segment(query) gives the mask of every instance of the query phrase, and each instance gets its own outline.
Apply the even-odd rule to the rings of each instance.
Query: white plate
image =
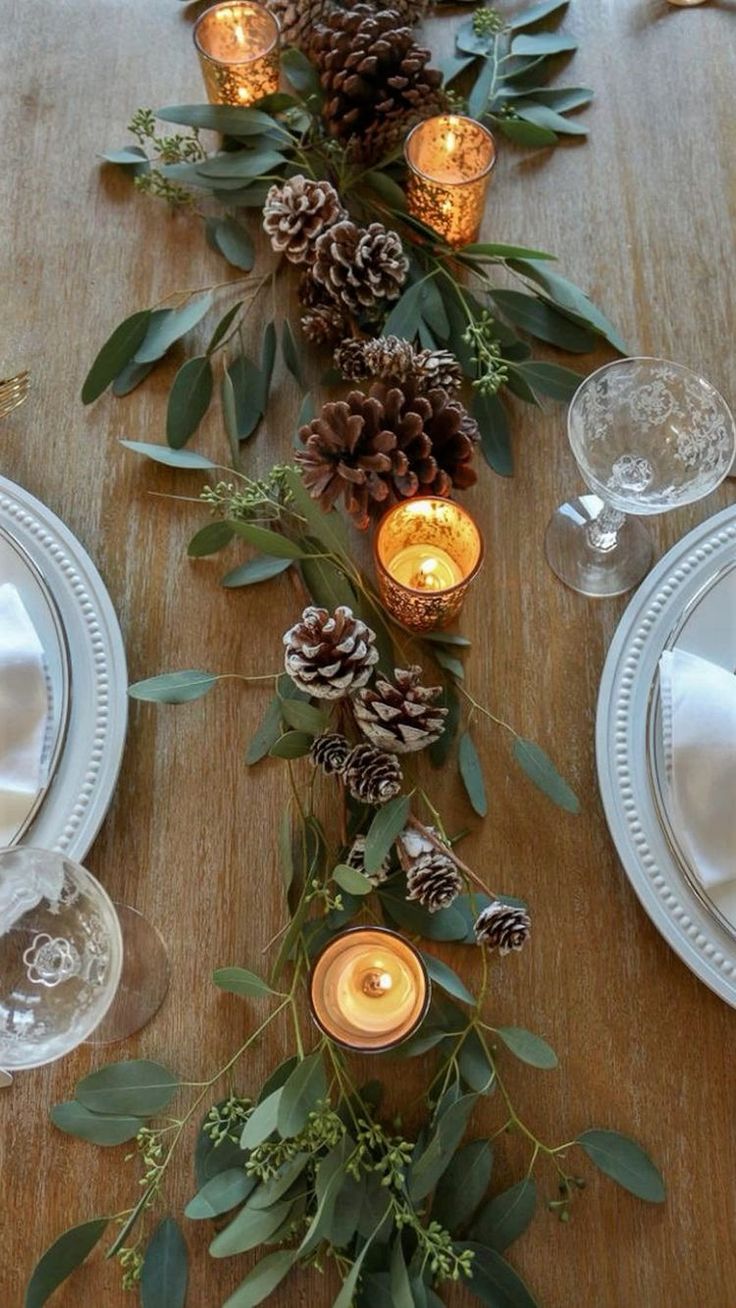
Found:
[[[657,667],[663,649],[680,647],[734,670],[736,666],[736,507],[729,507],[688,534],[656,565],[627,607],[611,645],[603,672],[598,703],[596,741],[599,782],[609,827],[624,868],[642,904],[666,940],[692,971],[730,1004],[736,1007],[736,886],[732,883],[707,896],[678,846],[667,816],[660,728]]]
[[[10,567],[10,541],[15,543],[15,581],[39,631],[49,665],[53,696],[61,714],[55,739],[61,743],[43,799],[23,835],[24,843],[64,852],[81,862],[91,845],[108,808],[115,787],[123,751],[127,718],[127,676],[123,643],[115,612],[100,576],[80,543],[52,512],[20,487],[0,476],[0,558]]]

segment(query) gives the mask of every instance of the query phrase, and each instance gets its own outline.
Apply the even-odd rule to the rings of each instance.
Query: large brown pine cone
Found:
[[[318,416],[298,433],[305,449],[295,455],[310,493],[327,511],[342,495],[347,509],[361,529],[367,527],[372,513],[398,500],[419,494],[448,496],[454,486],[465,489],[477,480],[471,465],[478,428],[461,404],[440,387],[425,395],[416,395],[412,385],[390,387],[376,382],[368,394],[358,390],[349,393],[346,400],[326,403]]]
[[[367,743],[355,745],[347,759],[343,773],[343,778],[353,798],[366,804],[379,805],[386,803],[400,792],[403,779],[400,766],[395,756],[384,752]]]
[[[439,738],[444,730],[447,708],[437,706],[435,702],[442,692],[442,687],[424,687],[420,681],[422,669],[415,665],[408,669],[394,669],[395,684],[378,676],[372,686],[367,686],[357,692],[352,701],[355,718],[361,731],[372,743],[389,752],[400,754],[421,750]]]
[[[407,340],[392,336],[362,339],[346,339],[338,346],[334,357],[335,365],[348,380],[362,380],[373,377],[400,383],[408,381],[414,382],[418,393],[440,386],[449,392],[460,388],[463,370],[454,355],[446,349],[417,349]]]
[[[326,21],[336,9],[349,8],[349,0],[341,4],[336,0],[268,0],[268,7],[280,22],[282,44],[293,45],[309,54],[313,43],[315,30]],[[402,23],[414,25],[421,21],[428,8],[428,0],[393,0],[392,7],[398,11]],[[370,0],[370,8],[374,9],[382,7],[380,0]]]
[[[502,956],[513,950],[520,950],[528,938],[531,928],[531,920],[525,906],[510,904],[501,900],[495,900],[482,911],[474,925],[474,930],[477,942],[491,949],[497,948]]]
[[[428,116],[436,112],[442,74],[428,67],[430,51],[415,44],[410,27],[402,24],[401,7],[374,11],[368,4],[357,4],[344,11],[337,9],[315,33],[311,51],[320,71],[325,98],[323,113],[329,134],[351,142],[356,154],[368,162],[382,157],[386,142],[385,130],[390,123],[392,140],[412,118]]]
[[[311,259],[316,240],[324,231],[347,216],[335,188],[327,181],[315,181],[298,174],[281,183],[272,186],[266,197],[263,213],[263,225],[274,250],[285,255],[293,263],[305,263]]]
[[[408,264],[399,235],[376,222],[364,229],[347,219],[329,228],[316,241],[312,276],[329,297],[353,314],[369,313],[384,301],[398,298],[408,271]]]
[[[334,699],[353,693],[367,683],[379,656],[375,646],[375,633],[345,606],[339,606],[332,615],[325,609],[311,606],[305,609],[299,621],[284,636],[286,670],[298,688],[317,698]]]

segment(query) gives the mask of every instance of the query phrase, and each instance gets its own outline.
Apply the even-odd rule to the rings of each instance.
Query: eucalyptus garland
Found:
[[[483,818],[488,807],[475,734],[483,722],[502,730],[525,774],[563,810],[578,812],[578,800],[545,752],[479,701],[464,678],[468,639],[458,632],[409,633],[385,611],[371,581],[357,565],[340,502],[361,529],[388,503],[428,490],[445,495],[472,484],[475,447],[498,473],[511,473],[505,390],[530,403],[569,397],[580,375],[556,364],[536,361],[520,333],[582,354],[602,338],[623,349],[615,330],[580,290],[552,269],[553,255],[517,245],[480,243],[453,250],[406,212],[398,150],[367,161],[334,118],[335,86],[305,18],[318,11],[342,38],[374,20],[359,7],[332,19],[332,0],[273,0],[295,43],[282,57],[290,89],[249,108],[200,104],[136,113],[130,126],[137,143],[105,156],[131,172],[137,188],[203,220],[208,242],[244,276],[139,310],[120,324],[98,354],[82,389],[83,402],[129,393],[230,292],[239,297],[219,311],[206,348],[180,364],[168,398],[165,444],[122,442],[139,454],[208,479],[197,498],[208,518],[189,543],[189,557],[204,558],[241,541],[252,554],[221,578],[228,588],[263,583],[289,570],[305,604],[290,614],[281,673],[187,669],[152,677],[129,690],[139,700],[182,706],[212,691],[223,676],[272,690],[262,721],[246,752],[247,765],[282,759],[291,796],[275,841],[285,914],[262,973],[234,964],[215,971],[214,985],[255,1007],[254,1030],[223,1066],[196,1084],[155,1060],[113,1062],[78,1082],[74,1099],[50,1110],[57,1128],[105,1148],[130,1143],[136,1197],[125,1212],[90,1219],[62,1234],[40,1259],[26,1291],[26,1308],[39,1308],[107,1234],[126,1287],[139,1291],[143,1308],[184,1308],[187,1290],[186,1229],[167,1207],[166,1174],[183,1148],[194,1146],[197,1187],[183,1216],[215,1224],[210,1253],[216,1259],[260,1252],[224,1308],[249,1308],[264,1301],[297,1267],[334,1268],[342,1283],[333,1308],[437,1308],[452,1283],[461,1282],[484,1304],[529,1308],[538,1302],[504,1256],[542,1205],[565,1223],[585,1182],[577,1167],[586,1160],[643,1201],[664,1201],[662,1177],[643,1149],[618,1131],[594,1128],[554,1143],[543,1141],[513,1105],[509,1059],[549,1072],[558,1062],[547,1040],[519,1026],[495,1026],[489,996],[492,972],[529,941],[533,919],[527,904],[488,885],[457,851],[464,833],[450,831],[414,757],[426,754],[440,769],[455,761],[473,811]],[[428,1069],[421,1101],[396,1116],[379,1079],[358,1083],[349,1056],[309,1021],[305,989],[313,959],[346,925],[383,923],[419,941],[434,993],[418,1033],[376,1063],[377,1074],[391,1057],[423,1059]],[[484,118],[516,143],[539,146],[580,128],[565,115],[591,98],[585,89],[548,89],[552,55],[574,48],[565,37],[528,29],[566,6],[548,0],[509,20],[483,8],[459,25],[456,53],[436,77],[403,28],[399,54],[421,70],[423,93]],[[278,345],[303,394],[295,459],[253,480],[242,467],[243,447],[266,414]],[[283,277],[299,277],[300,321],[265,322],[257,363],[245,350],[254,305]],[[258,1086],[249,1083],[244,1055],[273,1023],[290,1023],[295,1051]],[[210,407],[217,377],[232,461],[224,467],[187,445]],[[325,387],[348,381],[352,389],[320,404],[306,387],[297,342],[301,333],[326,353]],[[524,1139],[528,1154],[518,1181],[502,1191],[493,1182],[493,1147],[510,1131]],[[443,942],[469,945],[476,963],[472,989],[430,946]],[[254,275],[255,247],[242,211],[250,209],[265,229],[274,258]],[[498,1109],[493,1130],[472,1134],[473,1114],[487,1100]],[[369,148],[386,141],[401,115],[395,98]],[[419,18],[426,6],[403,0],[398,22]],[[199,131],[218,131],[225,139],[209,153]],[[191,129],[163,136],[160,121]]]

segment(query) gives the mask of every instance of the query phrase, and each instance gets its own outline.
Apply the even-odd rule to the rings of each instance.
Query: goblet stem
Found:
[[[618,544],[618,534],[626,519],[625,515],[608,504],[604,504],[603,508],[595,519],[587,523],[585,528],[587,540],[590,546],[598,552],[607,553],[616,548]]]

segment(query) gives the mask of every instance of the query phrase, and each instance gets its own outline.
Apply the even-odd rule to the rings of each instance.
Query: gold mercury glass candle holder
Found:
[[[384,1052],[405,1040],[416,1030],[426,1014],[430,1002],[431,988],[426,968],[418,951],[399,934],[383,927],[354,927],[346,930],[332,940],[317,958],[310,977],[310,1004],[315,1023],[332,1041],[348,1049],[364,1052]]]
[[[279,22],[268,9],[254,0],[233,0],[233,3],[218,3],[205,10],[198,19],[194,28],[194,41],[199,57],[209,102],[244,106],[278,90],[279,83]]]
[[[423,121],[413,128],[406,139],[404,151],[409,171],[407,194],[409,212],[444,238],[452,246],[461,246],[477,239],[482,219],[489,178],[496,161],[496,146],[493,136],[482,124],[467,116],[441,115]]]
[[[390,509],[379,522],[374,539],[374,553],[379,591],[384,605],[398,621],[411,630],[423,631],[444,627],[452,621],[461,608],[469,585],[480,569],[483,558],[483,541],[479,528],[469,513],[453,501],[432,497],[405,501]]]

